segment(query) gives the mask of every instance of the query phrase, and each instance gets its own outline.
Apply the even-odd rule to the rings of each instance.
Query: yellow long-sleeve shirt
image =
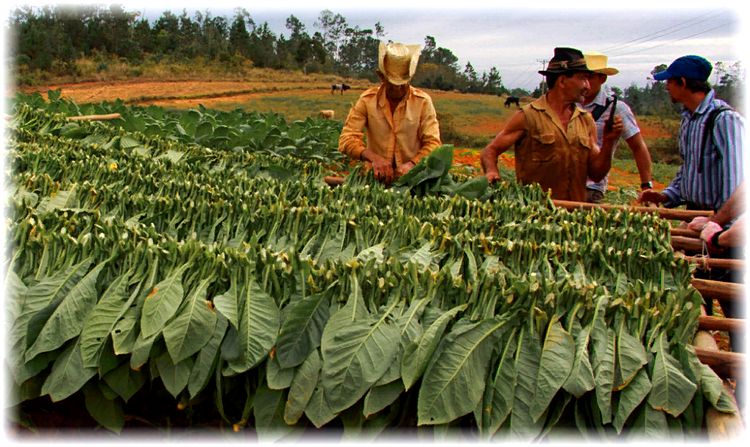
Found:
[[[351,109],[346,120],[339,139],[339,151],[356,160],[361,159],[362,152],[369,149],[388,160],[392,160],[395,167],[410,160],[415,163],[441,145],[439,127],[434,107],[430,96],[421,90],[410,86],[405,99],[401,101],[392,114],[385,93],[385,89],[383,85],[366,90]],[[363,138],[365,127],[367,131],[366,146]]]

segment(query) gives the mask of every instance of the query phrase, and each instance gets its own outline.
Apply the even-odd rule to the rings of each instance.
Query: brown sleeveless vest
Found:
[[[552,199],[570,200],[585,202],[588,158],[591,148],[591,129],[595,127],[594,121],[588,113],[576,107],[565,132],[559,119],[549,106],[545,96],[521,108],[527,121],[526,134],[515,144],[516,176],[518,182],[525,185],[537,183],[545,190],[551,190]]]

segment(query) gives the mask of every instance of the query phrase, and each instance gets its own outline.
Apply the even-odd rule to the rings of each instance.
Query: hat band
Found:
[[[550,70],[557,70],[562,69],[564,70],[578,68],[582,68],[586,69],[587,68],[585,59],[577,59],[572,61],[558,61],[550,62],[547,69]]]

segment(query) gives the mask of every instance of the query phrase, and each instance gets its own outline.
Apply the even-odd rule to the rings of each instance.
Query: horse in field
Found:
[[[520,98],[512,96],[508,96],[504,103],[505,107],[507,108],[514,104],[519,107],[520,107]]]
[[[337,91],[340,91],[342,96],[344,92],[344,91],[349,90],[351,87],[349,85],[341,83],[342,84],[333,84],[331,87],[331,94],[333,94]]]

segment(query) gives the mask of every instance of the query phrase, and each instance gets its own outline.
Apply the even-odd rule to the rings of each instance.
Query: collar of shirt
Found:
[[[378,102],[378,106],[382,108],[386,108],[390,107],[389,105],[389,101],[386,95],[386,89],[385,84],[381,84],[378,90],[377,94]],[[413,86],[409,85],[407,92],[404,98],[399,102],[399,107],[402,103],[406,103],[410,98],[412,94]]]
[[[592,110],[596,105],[605,106],[607,99],[610,96],[608,91],[603,85],[593,100],[589,103],[585,105],[577,104],[584,109],[588,111]]]
[[[713,108],[713,102],[715,98],[715,92],[712,88],[706,95],[702,102],[699,105],[694,112],[690,112],[690,110],[684,107],[683,108],[682,113],[683,117],[688,118],[688,119],[696,115],[702,115],[704,114]]]

